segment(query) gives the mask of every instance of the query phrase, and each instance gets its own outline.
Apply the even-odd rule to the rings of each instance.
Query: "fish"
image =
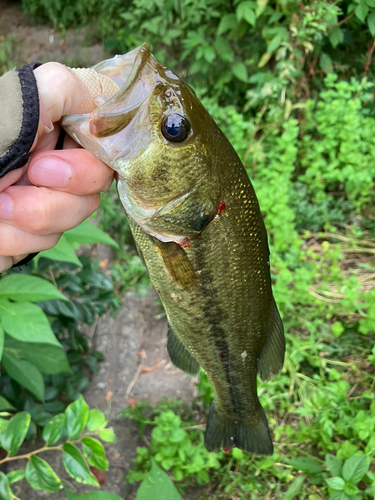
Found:
[[[112,96],[99,96],[98,105],[91,113],[64,116],[62,127],[83,147],[89,150],[118,173],[117,187],[139,254],[162,301],[168,320],[167,347],[170,358],[175,366],[193,376],[204,370],[214,390],[214,400],[209,410],[204,440],[205,447],[210,451],[237,447],[251,454],[273,455],[273,445],[267,419],[257,395],[257,374],[264,382],[274,377],[283,367],[285,348],[283,325],[272,292],[267,234],[255,192],[244,167],[234,149],[199,100],[191,87],[153,57],[147,43],[128,53],[99,63],[93,69],[117,82],[119,90]]]

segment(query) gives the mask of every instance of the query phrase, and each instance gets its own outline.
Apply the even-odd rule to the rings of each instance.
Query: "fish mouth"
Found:
[[[112,79],[121,89],[113,96],[99,96],[96,100],[102,104],[90,113],[84,114],[73,114],[64,116],[61,121],[62,127],[83,147],[91,151],[105,163],[119,173],[127,166],[129,161],[135,158],[142,150],[146,149],[150,141],[149,136],[150,124],[148,102],[160,80],[159,72],[163,72],[164,67],[157,62],[151,54],[149,45],[146,43],[124,55],[118,56],[98,63],[94,68],[98,73],[103,74]]]
[[[123,57],[122,71],[120,70],[123,85],[119,92],[91,113],[89,117],[89,128],[90,134],[98,138],[108,137],[118,132],[127,126],[145,101],[149,98],[155,87],[157,72],[154,63],[158,64],[151,54],[149,45],[146,43],[132,51]],[[113,76],[113,62],[108,64],[112,60],[97,64],[95,69],[99,72],[104,74],[115,80]]]

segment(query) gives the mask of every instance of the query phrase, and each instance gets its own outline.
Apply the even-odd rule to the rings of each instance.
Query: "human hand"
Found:
[[[114,172],[91,153],[81,148],[69,136],[65,138],[63,150],[54,150],[60,131],[59,120],[63,115],[71,113],[87,113],[96,107],[90,96],[89,92],[69,69],[59,63],[48,63],[34,70],[38,87],[40,102],[40,115],[38,133],[31,150],[32,154],[29,163],[25,167],[14,170],[0,179],[0,273],[25,258],[28,254],[48,249],[56,245],[63,232],[76,226],[97,210],[100,200],[99,192],[108,190],[114,178]],[[90,88],[91,97],[94,92]]]

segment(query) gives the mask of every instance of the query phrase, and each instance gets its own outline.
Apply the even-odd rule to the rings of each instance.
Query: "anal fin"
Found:
[[[200,371],[200,366],[195,359],[182,343],[176,336],[170,326],[168,325],[167,343],[167,347],[168,353],[173,364],[178,368],[182,370],[186,373],[193,376],[197,376]]]
[[[270,322],[266,344],[260,354],[258,361],[258,372],[260,377],[263,381],[267,381],[277,375],[281,369],[283,365],[285,353],[285,341],[283,325],[275,302],[273,301],[271,307]]]

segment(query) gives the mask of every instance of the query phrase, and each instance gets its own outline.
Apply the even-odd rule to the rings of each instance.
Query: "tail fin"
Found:
[[[210,408],[206,427],[204,443],[208,451],[218,451],[221,447],[226,448],[237,447],[249,453],[257,455],[273,455],[273,445],[266,417],[263,408],[259,405],[258,417],[254,422],[254,417],[248,421],[241,421],[221,422],[218,414],[213,403]]]

